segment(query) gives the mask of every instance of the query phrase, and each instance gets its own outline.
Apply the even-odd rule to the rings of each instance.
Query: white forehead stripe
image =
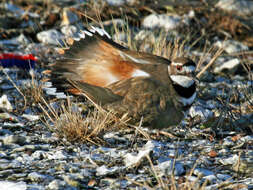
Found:
[[[194,82],[195,81],[191,78],[186,76],[180,75],[172,75],[170,76],[172,80],[173,81],[181,86],[185,87],[186,88],[190,87]]]
[[[191,105],[195,99],[196,97],[196,91],[191,97],[187,98],[181,97],[179,100],[184,106]]]
[[[183,66],[183,63],[179,62],[173,62],[170,64],[177,66]]]
[[[147,77],[151,76],[147,73],[141,70],[136,70],[132,73],[132,77],[140,77],[141,76]]]

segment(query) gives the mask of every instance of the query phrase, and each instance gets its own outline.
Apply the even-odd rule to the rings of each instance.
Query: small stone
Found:
[[[57,180],[57,179],[52,181],[48,184],[47,188],[48,186],[48,189],[53,190],[58,190],[63,189],[66,184],[66,182],[65,181]]]
[[[115,173],[117,171],[121,168],[117,167],[113,167],[109,168],[104,165],[101,166],[96,169],[96,174],[97,176],[101,176]]]
[[[201,116],[199,117],[203,120],[206,120],[214,116],[214,114],[211,110],[207,109],[204,108],[200,106],[194,106],[196,105],[192,106],[191,107],[189,111],[190,116],[193,118],[197,116]]]
[[[215,67],[214,71],[215,73],[219,73],[223,71],[228,71],[228,72],[233,74],[237,69],[240,64],[240,60],[236,58],[231,60],[230,60],[221,64],[221,65]]]
[[[253,14],[253,2],[250,0],[219,0],[219,1],[215,6],[221,9],[228,11],[234,12],[240,15],[248,15]]]
[[[8,145],[9,144],[18,144],[22,145],[25,144],[26,140],[26,137],[22,136],[14,135],[10,135],[6,137],[3,139],[4,144]]]
[[[126,3],[125,0],[105,0],[109,5],[114,6],[121,6],[125,4]]]
[[[10,112],[14,109],[13,108],[7,97],[8,96],[4,94],[0,99],[0,109],[2,109],[6,110]]]
[[[217,174],[217,178],[221,179],[221,180],[225,181],[229,179],[233,180],[232,179],[232,176],[225,174]]]
[[[177,161],[176,160],[175,164],[173,160],[170,160],[163,162],[155,166],[155,168],[163,172],[164,175],[167,176],[172,174],[173,171],[174,173],[174,175],[177,176],[181,176],[184,172],[185,174],[185,170],[184,167],[182,163]]]
[[[70,185],[70,186],[77,187],[80,185],[78,181],[77,180],[70,176],[64,175],[66,176],[63,176],[64,179],[66,183]]]
[[[52,160],[56,159],[63,160],[67,158],[67,154],[63,151],[61,150],[57,150],[59,151],[49,152],[45,153],[45,157],[48,159]]]
[[[40,117],[41,116],[37,115],[24,114],[21,116],[29,120],[30,121],[35,121],[40,119]]]
[[[148,155],[149,155],[149,154],[154,147],[155,147],[153,142],[152,141],[148,141],[141,150],[140,149],[138,154],[127,153],[124,157],[125,159],[124,158],[125,165],[126,167],[133,166],[139,163],[142,159]]]
[[[195,168],[193,173],[198,176],[206,176],[213,175],[215,174],[211,171],[203,168]]]
[[[231,156],[225,159],[220,159],[219,161],[224,165],[233,165],[237,163],[238,163],[239,157],[238,155],[234,155],[232,156]]]
[[[33,172],[29,174],[28,173],[28,177],[31,181],[36,182],[41,182],[45,180],[46,178],[46,176],[41,174],[37,172]]]
[[[222,146],[227,147],[232,147],[235,143],[232,139],[231,137],[226,137],[224,140],[223,144],[222,145]]]
[[[150,16],[145,17],[142,23],[143,27],[148,28],[152,28],[150,29],[157,28],[165,28],[165,30],[170,30],[174,29],[179,26],[180,26],[181,22],[181,17],[177,15],[168,15],[164,14],[160,15],[154,14],[148,15]]]
[[[235,53],[237,52],[244,51],[249,49],[248,46],[245,45],[240,42],[233,40],[226,40],[224,41],[217,41],[214,45],[220,48],[224,48],[225,51],[229,54]]]
[[[217,177],[214,175],[209,175],[204,177],[203,178],[203,179],[208,181],[208,182],[213,184],[217,182]]]
[[[37,33],[37,39],[41,42],[46,44],[59,45],[57,46],[61,45],[63,37],[63,35],[61,33],[54,29],[50,29],[50,30],[39,32],[41,33]]]
[[[14,183],[16,182],[6,181],[0,181],[0,189],[3,190],[26,190],[27,188],[27,187],[26,183],[22,181],[20,182]]]

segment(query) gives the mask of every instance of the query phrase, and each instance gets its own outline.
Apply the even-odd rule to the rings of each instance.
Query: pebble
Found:
[[[26,140],[26,137],[17,135],[10,135],[5,137],[4,137],[3,141],[5,145],[14,144],[18,144],[22,145],[25,144]]]
[[[177,161],[174,164],[174,160],[170,160],[163,162],[155,166],[156,169],[163,173],[164,176],[168,176],[174,174],[176,176],[180,176],[184,174],[185,172],[185,171],[184,167],[182,163]]]
[[[61,33],[54,29],[49,29],[51,30],[43,31],[41,32],[36,35],[38,40],[43,43],[45,44],[49,44],[58,46],[62,44],[63,35]]]
[[[221,64],[215,67],[214,71],[215,73],[219,73],[223,71],[227,71],[232,74],[234,74],[240,64],[240,60],[237,58],[233,59],[232,59]]]
[[[220,48],[224,48],[224,51],[228,53],[229,54],[237,53],[238,52],[243,51],[247,51],[249,49],[248,46],[247,46],[240,42],[233,40],[227,40],[223,41],[218,41],[214,43],[214,45]]]
[[[167,15],[163,14],[163,15],[152,14],[147,16],[146,16],[143,21],[142,24],[143,27],[152,29],[157,28],[164,28],[166,30],[171,30],[176,28],[181,25],[182,21],[181,22],[181,17],[177,15]]]
[[[248,15],[253,14],[253,2],[250,0],[219,0],[217,4],[215,6],[221,9],[232,12],[232,13],[236,13],[240,15]]]
[[[121,6],[125,4],[127,2],[124,0],[105,0],[109,5],[114,6]]]
[[[125,166],[128,167],[136,165],[138,163],[144,158],[149,155],[149,154],[154,147],[154,143],[152,141],[148,141],[144,146],[142,149],[140,149],[138,154],[128,153],[124,156],[124,158]]]
[[[193,107],[192,105],[189,111],[189,115],[193,118],[197,116],[198,116],[202,119],[200,120],[208,120],[206,119],[210,118],[214,116],[214,114],[211,110],[203,108],[204,107],[198,106],[193,105]]]
[[[58,190],[62,189],[66,186],[66,182],[64,181],[58,180],[56,179],[52,181],[48,184],[47,188],[51,190]]]
[[[36,121],[40,119],[40,117],[41,116],[37,115],[23,114],[22,117],[28,119],[30,121]]]
[[[195,168],[193,172],[196,176],[200,176],[200,177],[204,176],[208,176],[212,175],[213,177],[214,173],[212,171],[202,168]]]
[[[2,190],[26,190],[27,188],[27,187],[26,183],[22,181],[18,182],[4,181],[0,181],[0,186]]]
[[[4,109],[10,112],[14,109],[13,108],[11,104],[8,99],[6,94],[3,94],[0,98],[0,109]]]
[[[41,174],[37,172],[33,172],[29,174],[28,177],[31,181],[36,182],[40,182],[44,181],[47,177],[46,176]]]

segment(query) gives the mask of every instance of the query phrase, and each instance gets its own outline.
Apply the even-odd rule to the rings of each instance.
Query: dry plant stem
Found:
[[[139,187],[144,187],[149,190],[155,190],[153,188],[149,187],[149,186],[138,182],[131,179],[127,177],[125,177],[125,179],[131,182],[136,185],[141,186]]]
[[[197,65],[196,70],[200,69],[199,68],[204,62],[208,56],[212,51],[212,48],[210,48],[207,52],[207,45],[208,47],[207,42],[206,40],[205,42],[205,46],[204,44],[203,52],[206,52],[203,56],[201,56],[199,60]]]
[[[219,48],[221,49],[218,49],[218,51],[216,51],[215,55],[214,55],[208,64],[198,73],[196,77],[199,79],[202,74],[210,67],[221,54],[223,52],[223,48]]]
[[[8,79],[13,85],[22,96],[24,100],[24,103],[23,110],[25,110],[27,104],[27,100],[25,96],[18,87],[15,83],[10,77],[7,72],[5,72],[1,67],[2,72],[5,74]]]
[[[161,180],[161,176],[160,178],[157,173],[151,160],[148,154],[146,157],[150,164],[151,168],[151,170],[152,170],[154,174],[156,179],[160,186],[161,187],[164,189],[167,189],[162,179]]]

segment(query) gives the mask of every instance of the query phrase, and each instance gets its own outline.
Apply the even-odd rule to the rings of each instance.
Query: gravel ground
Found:
[[[205,189],[253,189],[253,82],[252,77],[253,49],[253,2],[245,0],[195,1],[154,1],[122,0],[112,1],[108,0],[100,1],[54,0],[47,2],[41,0],[0,2],[0,53],[32,54],[38,58],[33,72],[14,67],[0,69],[0,189],[30,189],[164,189],[200,189],[201,185]],[[203,70],[212,60],[214,53],[205,49],[223,47],[224,51],[202,75],[198,85],[198,96],[188,115],[181,124],[162,131],[157,131],[139,127],[142,133],[130,127],[108,130],[99,134],[100,142],[95,138],[91,141],[70,140],[68,137],[56,130],[55,123],[45,114],[45,110],[50,111],[42,102],[40,98],[42,95],[47,103],[56,109],[64,99],[55,97],[42,81],[45,77],[43,73],[58,56],[57,49],[64,42],[63,38],[67,37],[78,38],[78,32],[86,25],[96,25],[96,14],[100,14],[101,23],[114,40],[128,47],[169,57],[159,46],[163,42],[168,44],[178,38],[186,40],[183,52],[199,62],[199,72]],[[72,103],[72,112],[85,111],[90,107],[89,103]]]

